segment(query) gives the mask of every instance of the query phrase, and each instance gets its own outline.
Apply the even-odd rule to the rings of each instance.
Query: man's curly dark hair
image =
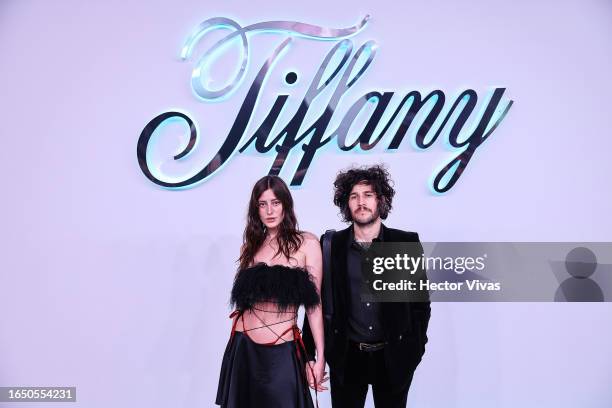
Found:
[[[357,184],[364,184],[371,185],[377,196],[378,200],[378,208],[381,219],[386,219],[392,208],[392,202],[395,192],[392,186],[393,182],[390,178],[389,173],[383,165],[375,165],[370,167],[366,166],[351,168],[345,171],[339,172],[334,182],[334,204],[339,207],[341,217],[344,222],[352,222],[352,218],[350,209],[348,205],[349,197],[353,187]]]

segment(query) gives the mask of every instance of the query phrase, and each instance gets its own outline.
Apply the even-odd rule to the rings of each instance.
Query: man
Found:
[[[324,304],[332,301],[334,313],[325,320],[325,357],[330,369],[332,406],[338,408],[364,407],[369,385],[372,384],[374,404],[378,408],[406,407],[407,397],[414,371],[421,360],[427,340],[426,332],[430,316],[430,303],[361,302],[360,293],[363,278],[361,272],[361,254],[372,241],[395,242],[419,242],[418,233],[388,228],[381,223],[390,213],[394,193],[388,173],[381,165],[367,168],[353,168],[339,174],[334,183],[334,204],[339,207],[343,220],[352,224],[346,229],[333,233],[331,240],[330,274],[324,275],[322,295]],[[303,338],[309,356],[313,356],[314,346],[309,325],[306,318],[303,329]],[[313,383],[309,372],[309,382]]]

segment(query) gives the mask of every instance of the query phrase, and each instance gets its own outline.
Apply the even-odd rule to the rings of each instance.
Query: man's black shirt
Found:
[[[382,341],[384,338],[382,323],[380,317],[380,305],[375,302],[361,302],[361,291],[363,283],[363,277],[361,269],[361,263],[362,255],[366,250],[362,244],[355,241],[353,229],[351,226],[348,243],[347,260],[347,269],[350,303],[348,321],[348,338],[355,342],[374,343]],[[382,225],[379,234],[373,241],[384,241]]]

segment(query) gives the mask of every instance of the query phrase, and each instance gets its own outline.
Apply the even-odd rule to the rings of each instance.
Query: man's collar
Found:
[[[383,242],[385,241],[384,236],[384,232],[385,228],[386,228],[382,222],[381,223],[379,233],[377,237],[373,239],[373,242]],[[354,230],[354,224],[351,224],[350,228],[349,229],[349,238],[348,242],[349,246],[354,242],[357,242],[355,241]]]

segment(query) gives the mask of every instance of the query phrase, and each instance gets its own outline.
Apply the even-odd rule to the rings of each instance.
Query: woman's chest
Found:
[[[264,263],[268,265],[281,265],[293,267],[304,267],[306,263],[306,258],[304,253],[300,251],[294,253],[288,258],[283,254],[278,252],[278,250],[269,246],[264,246],[255,254],[253,262],[255,264],[260,263]]]

